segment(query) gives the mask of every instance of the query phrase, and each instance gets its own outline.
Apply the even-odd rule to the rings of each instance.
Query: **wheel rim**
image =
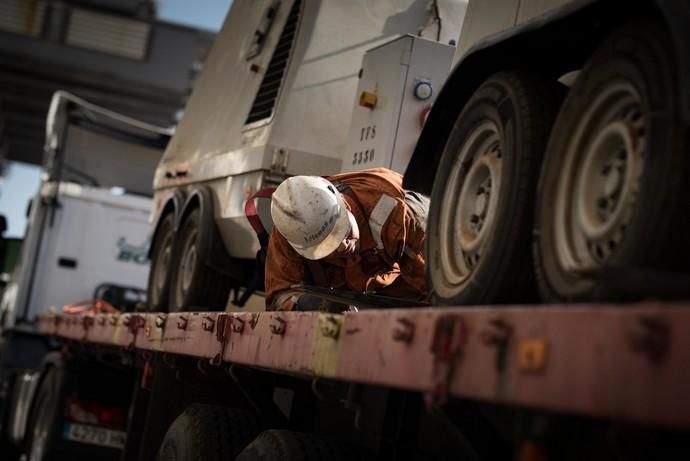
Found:
[[[196,268],[197,256],[197,247],[196,243],[197,237],[197,230],[195,228],[187,234],[182,247],[183,254],[180,269],[180,279],[178,285],[180,295],[180,301],[183,299],[184,295],[188,292],[193,280]]]
[[[618,82],[607,87],[595,98],[589,108],[583,115],[567,147],[556,195],[555,221],[556,253],[561,265],[568,270],[584,270],[605,266],[622,242],[636,204],[641,176],[644,168],[643,156],[646,145],[645,132],[647,123],[639,94],[632,85],[625,82]]]
[[[44,398],[41,402],[37,413],[39,416],[38,418],[32,434],[32,440],[29,456],[29,461],[42,461],[44,456],[45,448],[47,443],[50,426],[51,421],[45,415],[49,402]]]
[[[474,272],[480,261],[482,252],[489,238],[496,214],[498,198],[500,192],[502,163],[499,129],[493,121],[484,121],[472,130],[459,149],[455,162],[451,168],[447,184],[447,199],[442,201],[439,219],[440,251],[439,258],[445,280],[454,287],[461,284]]]
[[[157,305],[161,299],[161,295],[165,287],[165,283],[170,269],[170,265],[172,248],[172,234],[167,231],[161,245],[161,250],[155,256],[154,267],[154,274],[152,298],[153,304]]]

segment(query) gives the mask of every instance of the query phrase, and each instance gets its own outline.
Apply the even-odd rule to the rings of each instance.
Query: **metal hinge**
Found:
[[[270,174],[283,175],[286,173],[289,156],[289,152],[287,149],[280,147],[274,147],[273,155],[270,170]]]

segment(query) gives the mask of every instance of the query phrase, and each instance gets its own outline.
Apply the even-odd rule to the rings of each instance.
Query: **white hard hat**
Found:
[[[300,255],[313,260],[324,258],[335,251],[348,234],[350,227],[346,206],[339,193],[331,182],[320,177],[308,176],[295,176],[285,180],[273,193],[271,205],[271,214],[274,225],[280,233]]]

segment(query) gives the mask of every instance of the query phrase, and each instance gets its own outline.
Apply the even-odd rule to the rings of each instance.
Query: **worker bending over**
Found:
[[[266,304],[268,310],[345,310],[347,306],[330,304],[318,296],[296,292],[290,288],[298,283],[417,300],[427,297],[423,253],[428,199],[414,192],[403,190],[401,175],[385,168],[377,168],[327,177],[299,176],[288,178],[277,188],[272,197],[271,212],[274,228],[269,241],[265,274]]]

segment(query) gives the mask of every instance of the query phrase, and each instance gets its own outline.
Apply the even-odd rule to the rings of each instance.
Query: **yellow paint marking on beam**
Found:
[[[312,350],[311,367],[315,374],[328,377],[335,376],[337,368],[337,362],[340,334],[344,317],[343,315],[321,313],[317,318],[318,328],[315,333]]]
[[[112,338],[112,344],[115,345],[119,345],[120,341],[119,340],[123,330],[122,325],[120,319],[118,319],[118,321],[116,325],[114,325],[114,332]],[[124,331],[126,332],[130,331],[125,326]]]

